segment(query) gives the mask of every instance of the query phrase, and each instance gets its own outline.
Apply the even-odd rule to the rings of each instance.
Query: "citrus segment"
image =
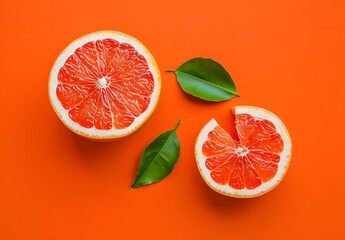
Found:
[[[98,139],[105,139],[122,137],[136,131],[148,118],[154,110],[158,100],[160,91],[160,75],[156,62],[146,48],[136,39],[120,32],[110,31],[103,31],[87,35],[73,42],[61,53],[53,67],[49,81],[49,94],[52,105],[60,118],[70,129],[79,134],[88,137]]]
[[[197,139],[196,146],[196,158],[199,169],[202,176],[208,185],[215,190],[223,194],[236,197],[252,197],[264,194],[278,184],[281,180],[286,171],[290,161],[291,155],[291,141],[288,133],[285,127],[279,118],[269,111],[260,108],[244,106],[246,107],[235,107],[234,110],[236,128],[239,140],[235,140],[213,119],[202,129]]]

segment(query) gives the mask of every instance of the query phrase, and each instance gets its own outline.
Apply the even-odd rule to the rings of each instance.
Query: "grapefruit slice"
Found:
[[[158,102],[161,88],[161,81],[159,69],[153,57],[146,47],[136,39],[124,33],[113,31],[101,31],[86,35],[72,42],[58,57],[52,68],[49,79],[49,99],[57,115],[70,130],[82,136],[93,139],[115,139],[129,135],[137,131],[148,119],[154,111]]]
[[[290,162],[292,151],[291,139],[285,126],[281,120],[275,115],[269,111],[261,108],[249,106],[238,106],[233,109],[238,137],[238,141],[234,139],[212,118],[203,128],[200,132],[196,140],[195,151],[196,160],[199,171],[205,182],[215,191],[228,196],[240,198],[249,198],[259,196],[266,193],[278,185],[283,178],[288,168]]]

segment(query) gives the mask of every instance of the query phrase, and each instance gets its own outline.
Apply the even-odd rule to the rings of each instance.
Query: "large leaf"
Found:
[[[132,188],[136,188],[145,185],[161,181],[163,179],[171,173],[179,157],[180,153],[180,143],[177,135],[176,130],[180,123],[179,120],[174,129],[166,132],[157,137],[153,142],[148,145],[141,157],[136,176],[135,180],[131,187]]]
[[[236,88],[234,83],[231,77],[224,67],[215,61],[211,59],[199,58],[195,58],[186,62],[179,67],[175,70],[167,70],[167,72],[174,72],[181,87],[185,92],[194,96],[205,100],[210,101],[218,102],[228,100],[238,95],[236,92]]]

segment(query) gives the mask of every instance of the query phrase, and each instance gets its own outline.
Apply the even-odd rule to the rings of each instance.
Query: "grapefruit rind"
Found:
[[[224,195],[239,198],[250,198],[259,196],[264,194],[276,187],[281,181],[286,173],[290,163],[292,151],[292,144],[290,136],[283,122],[273,113],[265,109],[249,106],[237,106],[232,109],[234,115],[245,113],[251,115],[255,118],[269,120],[275,125],[277,133],[281,135],[284,143],[284,148],[280,156],[280,160],[278,164],[278,170],[275,176],[267,182],[263,183],[258,187],[254,189],[249,189],[245,188],[240,190],[232,188],[228,184],[222,185],[216,182],[211,178],[210,171],[207,169],[205,164],[207,157],[203,155],[202,150],[203,145],[208,138],[208,133],[213,130],[217,126],[219,126],[218,122],[212,118],[201,130],[197,138],[195,146],[195,155],[198,168],[203,179],[210,188],[219,193]]]
[[[150,117],[154,111],[158,103],[161,89],[161,78],[158,66],[155,60],[149,51],[140,41],[133,37],[124,33],[116,31],[107,30],[107,31],[94,32],[83,36],[75,40],[62,51],[56,60],[50,73],[48,86],[49,98],[54,110],[64,124],[71,130],[77,134],[87,138],[102,140],[102,139],[106,140],[124,137],[137,131]],[[134,47],[138,53],[145,57],[150,71],[152,73],[154,81],[154,89],[150,98],[150,103],[146,110],[142,114],[135,118],[135,119],[131,125],[123,129],[117,129],[113,127],[109,130],[99,130],[94,127],[90,128],[86,128],[71,120],[66,109],[62,105],[57,96],[56,89],[59,83],[58,80],[58,75],[59,71],[70,55],[74,53],[76,49],[91,41],[104,40],[102,39],[114,39],[120,43],[128,43]]]

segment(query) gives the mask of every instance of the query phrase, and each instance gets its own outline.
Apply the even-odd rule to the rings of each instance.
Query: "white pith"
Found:
[[[248,151],[249,152],[247,148],[243,147],[239,147],[236,149],[236,153],[240,156],[244,156],[247,155]]]
[[[137,130],[150,116],[153,112],[158,101],[161,87],[160,74],[158,67],[153,57],[143,44],[142,44],[136,39],[123,33],[114,31],[101,31],[86,35],[72,42],[58,57],[51,71],[49,81],[49,96],[52,104],[56,112],[64,123],[68,127],[73,131],[81,135],[92,138],[103,139],[107,139],[116,138],[128,135]],[[149,71],[152,73],[154,81],[154,88],[149,106],[142,114],[135,118],[134,122],[126,128],[122,129],[117,129],[113,126],[110,130],[99,130],[94,127],[88,128],[83,127],[71,120],[68,115],[68,111],[62,105],[58,99],[56,93],[56,89],[59,83],[58,80],[58,74],[60,69],[65,63],[69,56],[73,54],[75,50],[88,42],[97,40],[108,39],[114,39],[120,43],[128,43],[134,47],[138,52],[140,54],[145,57],[149,67]],[[98,87],[105,88],[109,85],[107,79],[103,78],[98,80]]]
[[[215,182],[211,177],[210,172],[206,167],[205,162],[207,158],[202,154],[202,147],[205,141],[207,140],[209,132],[219,125],[215,119],[211,119],[203,128],[198,135],[195,147],[196,160],[200,173],[209,186],[210,186],[216,191],[225,195],[237,197],[244,198],[252,197],[260,195],[274,188],[282,179],[290,163],[292,146],[291,140],[288,132],[285,126],[279,118],[272,113],[264,109],[253,107],[243,106],[239,106],[234,108],[234,113],[235,115],[243,113],[247,113],[251,115],[255,118],[266,119],[270,121],[275,125],[277,133],[281,134],[284,144],[284,149],[280,156],[280,160],[278,164],[278,170],[275,176],[270,181],[263,183],[258,187],[254,189],[246,189],[238,190],[231,187],[227,184],[225,185],[221,185]],[[244,154],[242,149],[237,149],[238,154]]]
[[[98,80],[98,85],[100,88],[104,88],[108,87],[109,83],[107,79],[105,78],[107,77],[103,77]]]

